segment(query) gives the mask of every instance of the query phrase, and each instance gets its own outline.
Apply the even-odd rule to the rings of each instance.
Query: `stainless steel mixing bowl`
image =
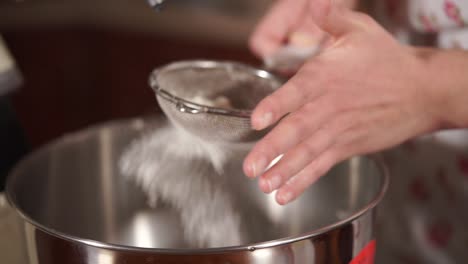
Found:
[[[148,129],[154,129],[165,124],[165,119],[158,118],[150,121],[141,119],[111,122],[63,137],[37,151],[22,161],[10,175],[7,185],[7,196],[12,205],[23,218],[30,264],[92,264],[149,264],[220,263],[285,264],[296,263],[327,264],[349,264],[354,258],[371,257],[375,238],[374,227],[375,207],[381,199],[387,187],[388,177],[380,162],[366,157],[357,157],[340,164],[313,186],[300,199],[283,208],[275,203],[273,196],[264,195],[258,189],[255,181],[248,180],[242,175],[232,178],[230,184],[243,219],[247,225],[250,236],[248,244],[225,248],[194,249],[184,241],[178,214],[162,202],[157,209],[148,209],[141,191],[119,174],[117,162],[123,149],[134,139]]]

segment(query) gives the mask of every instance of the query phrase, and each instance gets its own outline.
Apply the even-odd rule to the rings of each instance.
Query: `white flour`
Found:
[[[147,194],[149,204],[155,208],[160,200],[170,204],[180,212],[185,238],[191,246],[200,247],[217,247],[241,245],[243,240],[240,217],[230,196],[229,191],[225,184],[224,177],[238,176],[240,172],[236,172],[237,175],[231,175],[224,171],[225,165],[234,154],[229,148],[204,141],[170,125],[154,131],[133,142],[123,155],[119,165],[122,173],[138,184]]]

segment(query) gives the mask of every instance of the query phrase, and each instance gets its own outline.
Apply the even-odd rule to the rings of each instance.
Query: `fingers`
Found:
[[[305,9],[307,0],[278,0],[265,17],[259,24],[255,30],[249,42],[249,45],[252,51],[258,56],[263,58],[272,54],[281,47],[291,31],[298,23],[302,16],[305,15]]]
[[[320,129],[309,138],[298,145],[286,153],[280,161],[271,168],[260,178],[259,185],[262,191],[266,193],[269,193],[276,190],[286,182],[293,176],[297,174],[306,167],[324,152],[330,148],[334,144],[336,137],[336,132],[325,127]]]
[[[346,159],[350,158],[353,156],[368,153],[368,151],[362,151],[362,145],[366,140],[367,138],[363,132],[356,128],[361,126],[359,124],[355,124],[346,130],[346,133],[340,133],[340,135],[331,147],[324,151],[298,173],[293,177],[287,180],[285,184],[281,185],[276,194],[276,199],[279,204],[284,205],[293,201],[303,193],[307,188],[313,184],[328,172],[332,167]]]
[[[289,35],[295,32],[300,32],[307,36],[307,42],[313,42],[318,43],[323,40],[323,31],[336,37],[338,37],[358,29],[371,28],[375,23],[372,18],[362,13],[352,11],[340,4],[334,3],[336,1],[330,0],[315,0],[312,4],[305,0],[279,0],[255,29],[249,42],[250,49],[258,56],[264,58],[274,54],[285,42],[290,37]]]
[[[269,162],[287,151],[297,145],[309,136],[323,124],[331,114],[333,110],[327,103],[328,103],[323,96],[311,103],[307,104],[293,114],[287,117],[283,120],[267,135],[260,141],[255,146],[245,160],[244,166],[244,170],[247,176],[255,177],[262,173],[267,167]]]
[[[342,158],[346,158],[350,155],[356,155],[361,148],[355,143],[363,140],[363,128],[368,122],[369,118],[358,118],[363,115],[363,110],[356,110],[354,111],[348,111],[338,115],[332,120],[328,116],[325,118],[326,125],[322,123],[321,128],[312,133],[309,132],[309,137],[293,147],[287,150],[280,161],[267,171],[260,177],[259,184],[261,190],[267,193],[280,189],[289,184],[294,183],[293,179],[303,174],[304,170],[308,171],[307,168],[314,164],[321,163],[324,158],[321,156],[333,155],[333,160],[327,160],[327,166],[332,166]],[[318,167],[316,174],[311,175],[309,181],[305,179],[300,180],[302,184],[310,184],[315,181],[315,177],[321,176],[329,169],[326,167],[322,169]],[[275,140],[268,143],[271,149],[276,148]],[[293,189],[297,192],[293,194],[299,194],[304,189]],[[281,139],[278,136],[277,140]],[[302,188],[307,188],[303,185]]]
[[[293,46],[300,47],[312,47],[319,46],[323,41],[327,34],[317,25],[314,18],[310,15],[304,15],[293,30],[289,33],[288,40],[288,44]]]
[[[309,5],[310,11],[316,22],[319,27],[323,30],[334,36],[338,36],[343,34],[351,30],[352,26],[349,22],[349,18],[348,16],[350,12],[345,10],[341,5],[335,4],[333,0],[316,0],[314,5]]]
[[[326,152],[321,155],[306,167],[298,174],[294,177],[289,180],[284,186],[280,188],[276,194],[276,200],[279,204],[284,205],[293,201],[306,190],[309,186],[317,181],[321,176],[325,174],[337,163],[341,160],[340,155],[332,150]]]
[[[354,127],[356,127],[356,121],[357,111],[352,111],[338,115],[331,120],[331,115],[327,116],[325,122],[320,125],[320,128],[313,132],[308,132],[309,137],[295,146],[286,150],[282,159],[260,177],[259,185],[262,191],[269,193],[276,190],[291,178],[296,175],[325,152],[331,151],[329,149],[337,149],[348,143],[352,136]],[[281,140],[279,136],[269,145],[276,149],[276,142]]]
[[[351,113],[347,113],[337,118],[329,125],[329,129],[317,132],[307,140],[307,144],[302,143],[295,148],[284,155],[283,159],[261,176],[260,183],[260,188],[266,192],[271,192],[278,189],[276,196],[277,202],[284,205],[292,201],[305,191],[309,186],[315,182],[322,176],[332,167],[343,160],[356,155],[360,155],[376,151],[368,146],[369,139],[369,124],[377,122],[375,119],[378,114],[372,113],[365,115],[365,110],[358,110]],[[302,150],[298,150],[302,148],[308,148],[308,152]],[[374,145],[379,143],[371,143]],[[276,178],[278,174],[280,177]]]
[[[314,67],[304,67],[284,85],[272,94],[263,99],[255,108],[251,118],[252,122],[252,127],[257,130],[261,130],[264,129],[280,120],[283,116],[300,108],[307,102],[309,102],[320,95],[324,91],[315,86],[314,82],[320,83],[318,79],[317,72]]]
[[[286,114],[295,111],[295,113],[287,117],[262,140],[257,144],[245,160],[244,165],[244,171],[247,176],[254,177],[261,175],[272,160],[278,156],[286,152],[309,136],[327,120],[325,119],[338,109],[325,97],[326,89],[319,89],[316,87],[324,84],[317,75],[314,79],[314,73],[316,67],[312,61],[309,66],[304,68],[287,83],[277,91],[263,100],[256,108],[252,116],[252,126],[257,129],[263,129],[276,122]]]
[[[346,7],[346,5],[335,3],[337,1],[329,0],[316,0],[313,5],[309,5],[310,12],[316,23],[321,29],[335,37],[339,37],[348,33],[358,30],[365,30],[370,28],[377,23],[369,16],[363,13],[353,11]]]

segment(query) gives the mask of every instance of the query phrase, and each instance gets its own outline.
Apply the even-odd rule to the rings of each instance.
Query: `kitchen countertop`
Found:
[[[15,264],[22,264],[26,263],[26,253],[25,255],[26,246],[24,242],[22,237],[23,237],[21,229],[21,221],[19,217],[8,204],[3,193],[0,192],[0,255],[2,263]]]

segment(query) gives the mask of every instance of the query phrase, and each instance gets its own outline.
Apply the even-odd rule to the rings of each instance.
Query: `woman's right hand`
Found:
[[[443,75],[456,71],[449,65],[454,63],[453,58],[449,60],[443,54],[439,63],[433,64],[423,59],[411,48],[400,44],[372,18],[364,14],[334,5],[332,0],[308,0],[308,17],[317,23],[323,31],[330,34],[330,41],[316,57],[309,59],[291,79],[271,95],[258,104],[252,115],[252,126],[256,129],[261,130],[280,121],[275,128],[256,144],[244,161],[244,172],[251,177],[259,177],[260,188],[267,193],[277,190],[276,196],[278,203],[285,204],[292,201],[336,164],[353,156],[371,153],[395,146],[415,136],[440,128],[446,121],[440,111],[448,108],[446,102],[459,98],[467,98],[457,92],[455,97],[447,93],[448,89],[455,86],[446,81],[440,82],[443,76],[437,73],[450,70]],[[262,52],[271,52],[281,42],[275,42],[263,47]],[[281,154],[285,154],[281,160],[265,172],[268,164]],[[284,23],[276,40],[287,35],[288,27]],[[288,26],[294,25],[295,18],[286,12]],[[468,67],[461,65],[457,74],[461,79],[461,72]],[[270,30],[272,35],[274,30],[261,25],[260,30]],[[279,6],[291,1],[280,1]],[[463,106],[467,104],[456,103]]]

